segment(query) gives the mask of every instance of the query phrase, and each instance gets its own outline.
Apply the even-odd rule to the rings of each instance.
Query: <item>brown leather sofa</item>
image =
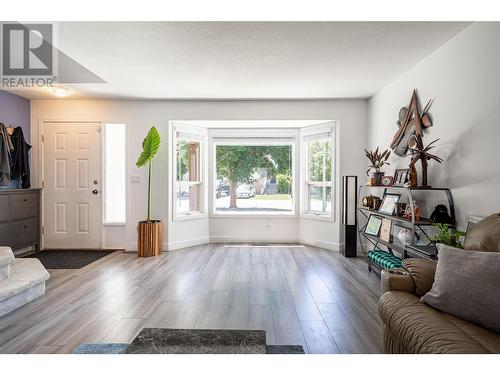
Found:
[[[446,313],[434,309],[424,303],[420,302],[420,297],[429,291],[433,285],[436,268],[436,262],[425,259],[404,259],[402,269],[390,270],[383,270],[381,276],[381,283],[382,295],[379,301],[378,309],[382,322],[384,349],[386,353],[411,354],[450,353],[500,353],[500,335],[475,324]],[[500,251],[500,214],[495,214],[477,224],[470,236],[465,241],[465,248],[485,251]]]

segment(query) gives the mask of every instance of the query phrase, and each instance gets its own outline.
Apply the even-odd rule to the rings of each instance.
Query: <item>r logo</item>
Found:
[[[53,74],[53,32],[51,24],[34,24],[2,23],[2,74],[5,76],[49,76]]]

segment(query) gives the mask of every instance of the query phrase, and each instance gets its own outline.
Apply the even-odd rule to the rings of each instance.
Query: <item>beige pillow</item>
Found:
[[[420,299],[434,308],[477,324],[494,331],[500,334],[500,253],[493,252],[465,251],[439,244],[439,256],[434,283],[431,290]]]
[[[480,221],[470,230],[466,234],[464,246],[465,250],[492,251],[500,251],[500,213],[495,213]]]

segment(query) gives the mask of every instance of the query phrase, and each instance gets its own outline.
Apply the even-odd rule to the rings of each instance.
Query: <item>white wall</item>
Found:
[[[462,225],[466,215],[471,214],[486,216],[500,210],[500,23],[474,23],[374,95],[369,101],[369,145],[374,148],[379,145],[384,148],[388,147],[397,128],[396,122],[399,109],[409,103],[412,90],[416,88],[421,101],[421,109],[430,97],[436,97],[430,112],[434,125],[424,135],[424,145],[439,137],[439,145],[434,151],[445,160],[442,165],[430,160],[429,169],[429,184],[438,187],[450,187],[455,201],[458,224]],[[392,173],[395,167],[406,168],[410,159],[393,157],[391,168],[386,169]]]
[[[366,164],[361,148],[366,142],[367,100],[318,100],[296,101],[125,101],[63,100],[32,100],[31,105],[31,120],[33,152],[32,182],[35,187],[39,180],[40,146],[39,122],[46,120],[120,122],[126,124],[128,148],[127,176],[136,175],[141,176],[141,183],[128,183],[128,198],[127,223],[125,228],[104,229],[105,246],[116,247],[121,245],[129,250],[136,250],[136,223],[146,216],[146,170],[135,168],[136,158],[141,149],[141,142],[150,126],[154,124],[162,135],[162,146],[154,163],[153,186],[153,216],[168,222],[168,248],[173,249],[205,242],[212,238],[217,241],[229,236],[233,240],[244,240],[260,242],[302,242],[337,250],[341,241],[339,232],[340,200],[340,189],[336,188],[336,223],[294,218],[259,218],[216,221],[209,223],[209,219],[172,222],[168,207],[168,120],[317,120],[330,119],[339,121],[337,143],[339,148],[338,176],[349,174],[362,174]]]

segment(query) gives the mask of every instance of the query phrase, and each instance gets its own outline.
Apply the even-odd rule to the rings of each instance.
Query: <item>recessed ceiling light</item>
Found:
[[[61,86],[52,86],[47,89],[52,93],[52,94],[58,97],[65,97],[70,95],[72,91],[68,88]]]

